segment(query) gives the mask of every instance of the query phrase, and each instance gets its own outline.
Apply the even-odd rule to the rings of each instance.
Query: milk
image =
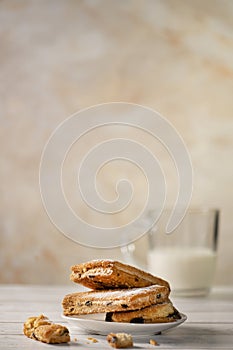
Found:
[[[148,254],[148,270],[152,273],[163,278],[164,279],[169,281],[171,288],[176,291],[183,290],[208,290],[212,284],[214,275],[216,258],[216,253],[207,248],[189,247],[170,247],[168,248],[158,248],[151,250]]]

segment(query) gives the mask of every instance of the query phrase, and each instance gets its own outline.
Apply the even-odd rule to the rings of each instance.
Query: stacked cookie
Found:
[[[135,267],[117,261],[109,260],[95,260],[78,265],[72,266],[71,280],[91,289],[90,291],[79,292],[66,295],[63,300],[63,311],[65,316],[74,316],[98,313],[105,313],[105,320],[111,322],[150,323],[172,322],[180,318],[179,312],[174,307],[169,299],[170,287],[168,282],[162,279],[152,275]]]

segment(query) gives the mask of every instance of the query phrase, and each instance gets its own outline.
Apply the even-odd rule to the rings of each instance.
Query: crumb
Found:
[[[148,342],[152,345],[157,346],[159,345],[157,341],[153,339],[150,339],[150,342]]]
[[[87,339],[93,343],[97,343],[99,341],[97,339],[92,337],[88,337]]]
[[[74,338],[73,341],[76,342],[78,341],[77,338]]]
[[[107,340],[109,344],[109,345],[115,348],[128,348],[133,347],[133,340],[131,335],[130,334],[122,333],[111,333],[107,335]]]

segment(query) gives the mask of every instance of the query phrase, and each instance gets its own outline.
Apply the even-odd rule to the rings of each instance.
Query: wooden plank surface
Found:
[[[65,294],[80,290],[79,286],[34,286],[2,285],[0,288],[0,349],[45,349],[50,346],[45,344],[29,339],[23,335],[22,330],[23,324],[27,317],[43,313],[55,322],[59,322],[69,327],[72,341],[69,345],[53,345],[53,349],[67,349],[71,350],[76,349],[111,349],[107,343],[105,337],[94,335],[98,342],[94,344],[88,339],[89,335],[82,330],[69,326],[61,316],[62,311],[61,302]],[[160,344],[159,349],[233,349],[233,288],[220,288],[214,290],[210,296],[203,298],[178,298],[172,297],[173,302],[181,312],[185,313],[188,317],[187,321],[182,325],[178,327],[167,331],[160,335],[139,337],[134,337],[135,349],[151,349],[156,347],[149,344],[149,339],[154,338]],[[77,337],[77,341],[73,340]]]

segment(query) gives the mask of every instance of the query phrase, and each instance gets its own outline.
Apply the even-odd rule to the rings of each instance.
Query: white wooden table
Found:
[[[93,335],[98,341],[97,343],[91,343],[87,338],[91,336],[86,334],[82,331],[71,327],[61,318],[61,301],[64,295],[72,292],[77,291],[77,287],[69,286],[34,286],[2,285],[0,288],[0,350],[11,349],[52,349],[80,349],[112,349],[107,343],[105,337]],[[154,338],[159,344],[158,349],[233,349],[233,288],[220,288],[214,290],[211,295],[205,298],[172,298],[175,305],[181,312],[185,313],[188,317],[187,321],[178,327],[167,331],[162,334],[151,337],[139,339],[139,338],[134,339],[134,345],[136,349],[153,349],[157,347],[148,344],[150,338]],[[71,343],[68,345],[52,345],[44,344],[28,338],[23,335],[22,330],[24,321],[30,316],[38,315],[43,313],[52,320],[68,326],[71,334]],[[73,340],[77,337],[77,341]]]

